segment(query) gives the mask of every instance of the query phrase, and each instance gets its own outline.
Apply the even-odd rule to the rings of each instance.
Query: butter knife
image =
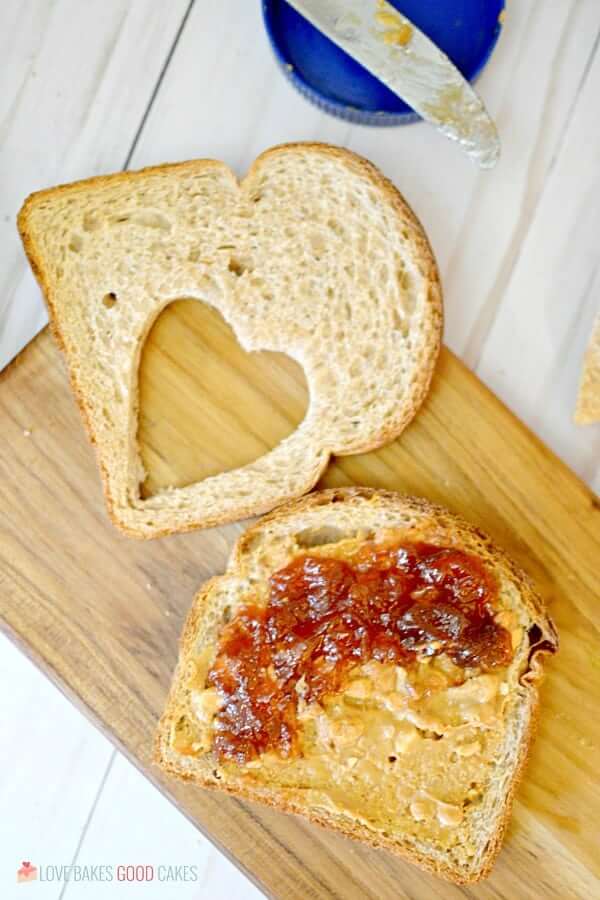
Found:
[[[458,144],[481,168],[491,168],[499,161],[500,145],[497,130],[482,101],[461,73],[435,43],[385,0],[286,0],[294,9],[408,104],[425,120],[436,126],[441,133]]]

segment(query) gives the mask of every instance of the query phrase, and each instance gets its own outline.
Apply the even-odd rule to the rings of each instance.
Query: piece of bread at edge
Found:
[[[319,491],[270,513],[242,535],[233,549],[226,573],[207,582],[196,596],[181,638],[180,656],[166,708],[157,731],[155,760],[167,773],[304,816],[375,847],[386,848],[439,875],[459,883],[474,882],[489,872],[502,840],[515,791],[527,757],[535,723],[543,652],[554,652],[558,645],[556,631],[526,575],[478,529],[428,501],[364,487]],[[216,691],[206,687],[206,675],[214,660],[220,630],[245,602],[266,602],[269,575],[301,554],[347,555],[365,542],[422,542],[465,550],[478,556],[499,583],[498,602],[504,626],[510,629],[514,655],[509,667],[479,677],[472,671],[464,687],[434,690],[435,716],[444,719],[446,701],[454,711],[463,704],[464,719],[475,722],[463,732],[450,728],[437,740],[437,732],[411,730],[404,720],[398,724],[400,739],[414,742],[385,748],[388,738],[376,736],[374,757],[371,745],[351,751],[354,769],[339,769],[348,752],[334,727],[318,726],[326,744],[303,744],[301,760],[283,761],[272,753],[243,768],[231,762],[221,763],[211,749]],[[426,666],[421,662],[407,676],[414,689]],[[452,828],[441,826],[438,816],[455,818]],[[381,796],[388,798],[384,816],[377,811]],[[443,654],[434,665],[451,671]],[[419,723],[424,729],[435,728],[430,716]],[[323,759],[327,775],[315,783]],[[377,709],[386,704],[384,693],[377,699]],[[359,769],[365,759],[366,774]],[[457,826],[456,815],[465,816]]]
[[[600,422],[600,312],[597,316],[590,341],[585,353],[581,378],[574,419],[577,424],[584,425]]]
[[[289,144],[262,153],[240,184],[225,163],[200,160],[95,178],[30,195],[18,217],[24,247],[47,300],[53,331],[66,355],[71,381],[97,452],[110,514],[115,524],[133,536],[150,537],[212,525],[260,513],[309,490],[315,484],[332,454],[345,455],[373,449],[397,437],[416,413],[428,390],[439,348],[442,321],[440,288],[435,262],[423,229],[395,187],[370,163],[348,151],[320,144]],[[179,298],[198,298],[217,308],[232,327],[243,349],[286,352],[304,367],[311,402],[304,420],[293,434],[256,462],[183,488],[171,488],[142,500],[139,487],[146,477],[137,446],[138,368],[143,342],[162,308]]]

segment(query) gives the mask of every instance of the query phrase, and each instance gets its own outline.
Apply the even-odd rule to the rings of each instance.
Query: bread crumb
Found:
[[[31,429],[24,429],[23,432],[23,436],[27,438],[29,438],[30,437],[32,433]]]

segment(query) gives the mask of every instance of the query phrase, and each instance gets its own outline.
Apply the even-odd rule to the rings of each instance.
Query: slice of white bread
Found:
[[[18,217],[23,244],[47,301],[54,333],[66,355],[71,381],[99,459],[109,511],[115,524],[133,536],[150,537],[214,525],[264,511],[313,487],[332,454],[351,454],[377,447],[397,437],[416,413],[428,390],[439,348],[442,320],[440,287],[435,263],[423,229],[395,187],[370,163],[348,151],[320,144],[289,144],[262,153],[240,184],[225,163],[201,160],[96,178],[30,195]],[[158,315],[171,301],[184,298],[200,299],[218,310],[232,327],[243,349],[286,352],[303,367],[311,396],[307,415],[295,432],[258,461],[186,487],[169,488],[143,500],[139,487],[146,477],[137,444],[139,362],[143,343]]]
[[[475,881],[487,874],[501,845],[515,789],[524,768],[536,718],[543,653],[557,650],[557,634],[527,576],[479,530],[447,511],[421,499],[364,487],[315,492],[266,516],[242,535],[233,549],[226,573],[207,582],[196,596],[182,635],[180,655],[166,708],[157,730],[155,760],[168,774],[292,812],[376,847],[386,848],[458,884]],[[207,675],[214,662],[221,632],[245,603],[267,604],[270,575],[302,554],[346,557],[368,541],[383,545],[422,542],[474,553],[498,582],[497,621],[510,631],[514,656],[508,666],[482,673],[475,669],[461,669],[458,677],[446,654],[404,669],[369,662],[342,693],[302,709],[298,699],[298,719],[302,727],[301,754],[285,759],[271,751],[243,764],[221,760],[213,749],[214,715],[219,703],[214,687],[207,687]]]
[[[600,422],[600,314],[597,315],[591,338],[585,354],[574,419],[577,424],[584,425]]]

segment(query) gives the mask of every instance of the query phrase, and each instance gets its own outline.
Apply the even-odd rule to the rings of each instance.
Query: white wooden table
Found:
[[[259,0],[168,0],[2,0],[0,16],[0,369],[45,324],[39,291],[27,267],[13,222],[21,201],[31,190],[93,174],[198,156],[220,157],[242,173],[261,149],[286,140],[321,140],[344,145],[372,159],[401,189],[425,225],[438,258],[445,290],[447,343],[556,452],[594,488],[600,491],[600,425],[578,430],[571,422],[582,356],[600,298],[600,51],[600,3],[596,0],[509,0],[504,32],[478,87],[498,124],[503,142],[502,162],[492,173],[482,173],[424,124],[392,129],[365,129],[327,117],[299,97],[277,71],[261,25]],[[88,899],[115,897],[252,898],[259,893],[218,851],[210,846],[68,703],[4,638],[0,643],[0,896],[10,898],[35,890],[37,897]],[[54,882],[16,889],[15,871],[22,858],[45,864],[133,863],[198,865],[200,879],[194,883],[121,885]]]

